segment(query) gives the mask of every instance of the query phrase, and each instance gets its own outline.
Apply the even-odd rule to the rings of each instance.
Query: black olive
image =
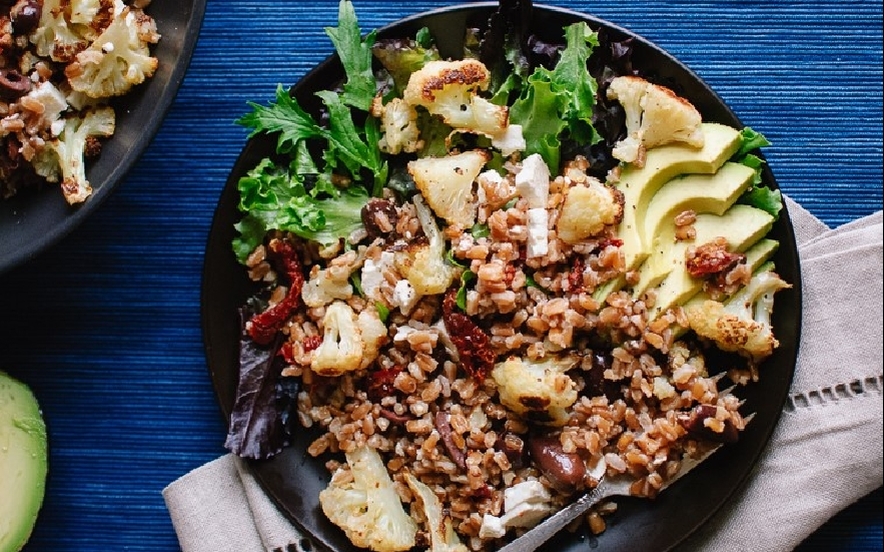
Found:
[[[14,34],[22,35],[31,33],[38,27],[42,13],[42,0],[20,0],[10,9],[10,17],[12,24]]]
[[[31,81],[27,78],[23,76],[17,71],[13,69],[0,69],[0,96],[7,101],[16,99],[28,93],[31,89]]]

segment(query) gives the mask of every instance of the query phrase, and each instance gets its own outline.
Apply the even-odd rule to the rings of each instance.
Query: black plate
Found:
[[[161,38],[153,49],[153,54],[158,60],[158,68],[152,77],[112,103],[116,113],[116,127],[114,135],[104,144],[100,157],[87,164],[87,177],[94,191],[84,203],[74,207],[68,205],[57,185],[49,185],[38,191],[29,191],[7,200],[0,200],[0,273],[26,262],[66,236],[100,206],[139,158],[155,135],[178,90],[190,61],[203,18],[206,0],[153,0],[145,11],[155,19]]]
[[[739,392],[747,400],[743,411],[758,413],[739,443],[725,448],[655,500],[621,499],[619,511],[609,520],[608,530],[598,537],[564,533],[546,545],[544,550],[569,551],[588,550],[593,538],[607,551],[633,551],[639,542],[641,551],[666,551],[682,541],[723,504],[749,474],[771,434],[786,399],[797,356],[800,327],[801,293],[797,249],[789,216],[784,210],[771,233],[782,244],[775,258],[779,273],[794,286],[778,294],[773,325],[782,345],[761,369],[762,382]],[[204,267],[202,297],[202,321],[208,366],[223,413],[229,418],[238,378],[238,306],[257,289],[249,281],[242,267],[236,263],[230,245],[234,235],[233,225],[239,218],[237,180],[273,150],[274,141],[256,138],[247,143],[231,174],[220,199],[209,236]],[[339,552],[354,550],[341,531],[325,519],[318,506],[318,495],[329,479],[322,460],[312,459],[305,451],[313,436],[305,434],[282,454],[268,461],[254,461],[249,465],[268,494],[292,520],[324,547]],[[737,117],[699,77],[664,51],[638,36],[633,59],[637,68],[657,82],[666,83],[693,102],[708,121],[715,121],[743,128]],[[483,3],[466,7],[445,8],[407,18],[381,29],[380,36],[412,36],[421,26],[427,26],[441,42],[442,55],[457,55],[462,29],[485,22],[497,3]],[[580,13],[535,5],[535,31],[551,40],[560,39],[562,27],[581,19],[595,29],[604,28],[618,39],[635,35],[607,22]],[[293,91],[302,105],[316,107],[312,93],[339,81],[344,76],[334,56],[317,67],[297,84]],[[772,172],[766,166],[763,177],[767,185],[777,188]]]

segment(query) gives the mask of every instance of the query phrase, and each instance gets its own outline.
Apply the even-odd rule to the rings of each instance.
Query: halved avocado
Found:
[[[708,243],[718,237],[723,237],[727,239],[731,251],[744,251],[764,237],[769,231],[774,221],[774,217],[765,211],[747,205],[735,204],[723,215],[704,214],[698,215],[695,223],[696,235],[694,240],[678,242],[671,248],[668,259],[671,264],[671,270],[657,287],[657,297],[654,307],[649,310],[649,319],[654,319],[672,306],[683,304],[701,290],[703,281],[690,275],[685,266],[685,254],[688,247]]]
[[[704,147],[697,148],[684,144],[672,144],[651,149],[647,152],[645,164],[641,169],[627,164],[622,172],[616,186],[624,195],[624,215],[616,234],[623,242],[621,249],[624,256],[627,270],[633,270],[649,256],[651,244],[644,239],[646,210],[652,198],[664,184],[677,176],[685,174],[713,174],[736,153],[740,144],[740,132],[733,127],[716,123],[703,123]]]
[[[29,539],[44,498],[47,469],[47,436],[45,424],[36,399],[30,389],[23,383],[0,371],[0,498],[0,552],[18,552]]]

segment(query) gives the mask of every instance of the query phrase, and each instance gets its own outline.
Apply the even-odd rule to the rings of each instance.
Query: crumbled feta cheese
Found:
[[[41,116],[44,122],[49,124],[51,133],[55,136],[61,133],[64,127],[64,119],[59,115],[66,110],[69,106],[63,94],[49,81],[44,81],[30,90],[28,96],[38,101],[44,107]]]
[[[396,334],[392,337],[394,342],[403,342],[407,340],[408,336],[416,332],[417,330],[410,326],[401,326],[397,328]]]
[[[486,513],[483,517],[479,532],[479,537],[483,539],[491,539],[502,538],[506,533],[506,528],[501,518]]]
[[[403,279],[398,281],[395,286],[393,291],[392,302],[394,307],[399,307],[402,313],[408,315],[416,305],[420,297],[412,286],[408,281]]]
[[[545,256],[548,252],[548,230],[549,212],[544,208],[530,208],[527,213],[527,244],[526,252],[528,258],[533,258]]]
[[[546,517],[552,510],[551,504],[546,503],[521,503],[513,509],[506,512],[502,519],[507,527],[532,527]]]
[[[532,527],[552,512],[551,496],[548,490],[538,480],[528,480],[508,488],[504,492],[504,514],[499,517],[487,514],[483,518],[479,533],[481,538],[500,538],[505,535],[507,528],[516,527]]]
[[[394,254],[388,251],[384,251],[377,260],[370,259],[366,259],[362,267],[360,280],[363,292],[366,297],[374,301],[382,301],[382,296],[379,289],[384,281],[384,271],[389,267],[393,265],[394,259]]]
[[[513,510],[520,504],[548,503],[551,499],[551,495],[539,480],[527,480],[504,490],[504,511],[509,512]]]
[[[524,151],[527,146],[526,141],[523,135],[521,125],[510,124],[499,134],[492,137],[492,146],[500,150],[504,157],[508,157],[518,151]]]
[[[521,169],[515,178],[516,189],[521,196],[527,200],[529,209],[546,207],[549,195],[550,173],[549,169],[543,159],[539,154],[533,154],[524,159]]]

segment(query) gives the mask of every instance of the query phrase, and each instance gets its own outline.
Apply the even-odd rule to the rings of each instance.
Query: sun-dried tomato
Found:
[[[609,246],[622,247],[623,243],[623,240],[619,238],[612,238],[608,237],[610,238],[605,238],[601,240],[598,245],[599,250],[602,250]]]
[[[323,340],[323,337],[319,335],[311,335],[304,338],[303,343],[303,348],[305,353],[317,349],[321,344]]]
[[[481,382],[494,367],[495,355],[490,343],[490,337],[466,315],[458,311],[456,305],[456,290],[452,289],[447,292],[443,302],[443,320],[448,334],[458,353],[460,363],[468,374]]]
[[[272,239],[268,245],[268,251],[270,259],[276,266],[278,271],[285,274],[289,281],[288,291],[284,299],[261,313],[255,315],[248,323],[246,328],[250,337],[257,343],[264,345],[269,344],[283,325],[299,306],[304,279],[301,262],[299,257],[294,247],[290,242],[279,239]]]
[[[277,354],[282,357],[285,362],[289,365],[295,364],[294,353],[290,342],[284,342],[280,347]]]
[[[576,293],[583,291],[584,287],[583,275],[585,271],[585,261],[580,257],[575,257],[572,268],[568,276],[569,288],[569,292]]]
[[[703,278],[728,271],[736,265],[745,259],[745,255],[738,253],[732,253],[727,250],[728,242],[722,238],[717,238],[712,241],[690,249],[686,255],[686,269],[693,278]]]
[[[367,392],[370,399],[377,402],[386,397],[393,395],[395,392],[394,382],[398,374],[403,370],[401,366],[396,366],[386,369],[379,369],[371,372],[368,377]]]

